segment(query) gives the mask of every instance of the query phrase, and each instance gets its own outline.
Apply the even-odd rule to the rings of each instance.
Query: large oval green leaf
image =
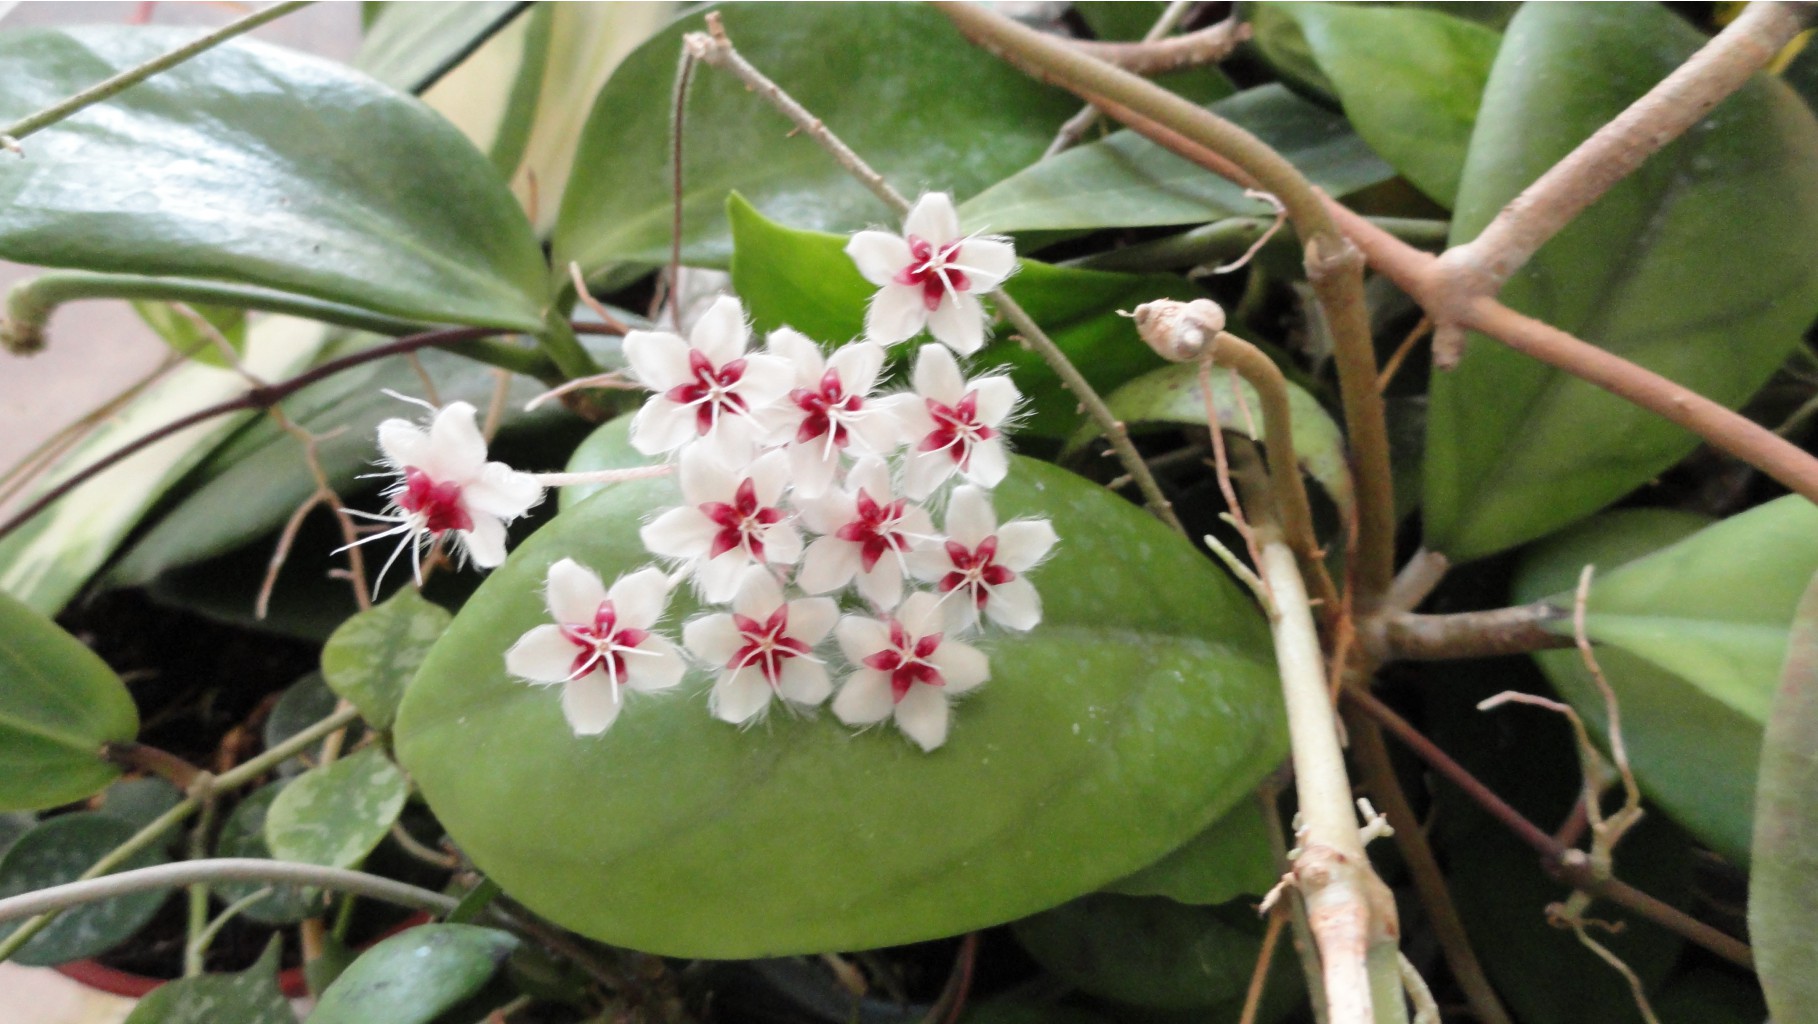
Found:
[[[1501,293],[1507,305],[1650,368],[1721,403],[1738,406],[1768,378],[1818,311],[1818,264],[1810,259],[1810,240],[1818,234],[1818,125],[1796,95],[1776,81],[1758,77],[1610,191],[1538,252]],[[1603,391],[1482,337],[1473,337],[1456,370],[1433,377],[1425,470],[1425,543],[1459,561],[1499,551],[1573,523],[1652,478],[1695,447],[1694,435]],[[1521,189],[1696,51],[1704,38],[1659,5],[1529,4],[1512,21],[1491,73],[1459,190],[1452,241],[1471,240]]]
[[[808,5],[732,4],[719,8],[729,35],[745,58],[782,86],[903,192],[938,188],[965,197],[1037,159],[1078,101],[1044,86],[964,41],[942,15],[922,5],[825,3]],[[705,30],[698,8],[646,42],[619,67],[597,98],[582,137],[576,164],[585,170],[567,189],[554,234],[556,268],[577,260],[590,278],[614,283],[670,260],[672,231],[672,95],[683,33]],[[848,231],[901,220],[820,149],[730,74],[703,67],[695,72],[684,126],[683,261],[696,265],[724,266],[732,251],[723,209],[728,192],[739,191],[772,218],[819,230]]]
[[[1455,198],[1478,107],[1500,39],[1497,31],[1441,12],[1404,6],[1372,7],[1322,3],[1266,4],[1297,24],[1315,62],[1333,86],[1358,134],[1428,196],[1448,208]]]
[[[1752,815],[1762,732],[1786,654],[1789,625],[1806,584],[1818,569],[1818,509],[1799,496],[1789,496],[1692,533],[1686,517],[1628,511],[1601,517],[1536,549],[1516,578],[1517,601],[1544,599],[1569,610],[1579,570],[1587,563],[1599,566],[1587,606],[1586,633],[1598,643],[1597,658],[1620,704],[1626,748],[1643,790],[1703,841],[1739,864],[1747,865],[1753,828]],[[1536,654],[1549,680],[1601,736],[1607,725],[1603,700],[1575,649]],[[1552,627],[1569,636],[1568,617]],[[1660,549],[1639,558],[1645,545]]]
[[[487,160],[448,123],[417,101],[337,64],[250,41],[224,44],[31,138],[25,157],[0,164],[0,257],[26,263],[145,274],[215,278],[267,286],[428,322],[467,323],[533,331],[542,325],[546,267],[529,224]],[[0,61],[9,69],[0,117],[17,118],[188,41],[193,33],[165,29],[95,26],[10,33],[0,38]]]
[[[675,695],[638,699],[604,737],[573,737],[553,690],[515,681],[504,672],[504,650],[545,617],[542,592],[547,566],[565,556],[591,566],[607,580],[649,562],[636,528],[654,510],[680,501],[671,478],[622,483],[566,511],[513,554],[466,605],[408,690],[396,725],[399,754],[450,834],[506,892],[563,925],[607,942],[674,956],[734,958],[880,946],[948,935],[1025,915],[1082,894],[1157,860],[1230,807],[1284,752],[1281,712],[1263,621],[1232,583],[1186,543],[1135,508],[1055,467],[1020,458],[993,498],[1001,516],[1047,515],[1062,540],[1038,576],[1046,617],[1032,633],[988,637],[993,679],[959,709],[951,739],[926,755],[885,729],[855,735],[830,716],[777,715],[744,731],[708,717],[702,672],[694,672]],[[679,595],[665,623],[672,634],[695,606]]]
[[[1100,140],[1043,160],[998,183],[959,206],[966,227],[1001,232],[1195,224],[1240,214],[1268,213],[1262,202],[1245,197],[1241,188],[1125,129]],[[1314,183],[1337,197],[1390,179],[1394,171],[1373,153],[1342,118],[1294,95],[1281,85],[1254,88],[1211,104],[1208,109],[1256,134],[1297,166]]]
[[[132,699],[118,675],[87,647],[44,616],[0,590],[0,810],[38,809],[70,802],[98,792],[119,775],[119,769],[100,757],[104,743],[130,741],[137,735],[138,715]]]
[[[1749,930],[1760,981],[1777,1024],[1810,1024],[1818,1019],[1818,974],[1812,970],[1811,958],[1818,940],[1818,818],[1818,670],[1818,579],[1816,575],[1799,604],[1787,658],[1766,731],[1761,758],[1749,900]]]

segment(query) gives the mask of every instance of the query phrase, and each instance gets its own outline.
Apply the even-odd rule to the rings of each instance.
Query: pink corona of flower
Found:
[[[467,402],[451,403],[434,411],[427,428],[403,419],[387,419],[378,426],[378,440],[384,466],[398,478],[383,494],[391,501],[388,514],[379,515],[348,509],[350,514],[394,525],[346,548],[401,534],[402,538],[374,581],[375,594],[387,571],[406,548],[410,549],[416,581],[422,584],[421,555],[425,546],[446,534],[455,533],[468,560],[482,568],[496,567],[505,560],[506,525],[540,502],[544,490],[532,475],[516,471],[504,463],[487,461],[487,444],[476,423],[476,409]]]
[[[1018,519],[998,527],[993,508],[983,491],[967,484],[953,489],[945,523],[947,538],[942,545],[928,547],[909,556],[909,569],[917,578],[934,583],[941,596],[949,629],[976,627],[981,613],[996,624],[1011,630],[1029,630],[1039,623],[1042,614],[1039,594],[1025,575],[1048,555],[1058,539],[1048,519]]]
[[[873,296],[866,318],[866,339],[886,345],[906,340],[926,327],[934,337],[964,356],[978,350],[984,342],[985,313],[977,295],[994,290],[1016,267],[1014,249],[1006,238],[963,236],[951,198],[943,193],[928,193],[907,213],[902,236],[875,230],[855,233],[845,249],[865,278],[881,289]]]
[[[766,567],[751,567],[742,576],[729,613],[710,614],[689,622],[684,629],[684,644],[693,654],[720,672],[709,698],[713,715],[734,725],[754,721],[768,706],[773,695],[803,706],[819,705],[833,692],[825,667],[812,652],[829,634],[838,616],[838,606],[829,598],[804,598],[785,602],[782,587]]]
[[[985,655],[969,645],[951,638],[942,625],[938,598],[926,592],[909,595],[895,615],[881,620],[849,615],[841,620],[835,630],[844,655],[855,666],[831,705],[836,716],[847,725],[864,726],[893,717],[899,729],[926,752],[943,745],[949,732],[950,698],[972,690],[987,681],[990,669]]]
[[[687,341],[674,334],[634,330],[625,336],[624,349],[634,379],[655,392],[635,416],[631,428],[632,445],[647,456],[698,444],[704,444],[721,464],[730,468],[748,461],[756,446],[758,415],[785,396],[791,386],[792,372],[788,364],[771,355],[746,353],[748,334],[739,302],[728,296],[717,299],[695,324]]]
[[[938,345],[924,345],[918,354],[912,376],[914,392],[892,397],[892,405],[911,440],[904,472],[905,491],[911,499],[924,500],[955,472],[981,487],[994,487],[1008,471],[1008,454],[1001,434],[1021,395],[1007,376],[991,375],[967,381],[952,354]]]
[[[545,602],[556,623],[535,626],[505,653],[506,667],[512,674],[538,684],[563,684],[562,710],[575,735],[601,734],[615,722],[624,701],[623,689],[647,692],[669,689],[681,680],[686,666],[673,643],[652,631],[665,611],[670,587],[664,572],[652,566],[619,578],[608,591],[595,573],[566,557],[549,566]]]
[[[808,545],[796,583],[807,593],[833,592],[856,580],[858,592],[880,610],[892,609],[901,601],[908,553],[930,541],[933,529],[929,515],[923,508],[895,496],[888,467],[880,458],[862,459],[849,470],[845,489],[836,489],[821,497],[799,501],[803,524],[821,536]]]

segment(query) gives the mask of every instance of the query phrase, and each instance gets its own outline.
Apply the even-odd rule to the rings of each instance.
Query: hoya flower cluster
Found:
[[[793,329],[779,328],[755,348],[737,299],[718,298],[686,336],[634,330],[623,341],[630,374],[653,393],[631,425],[631,442],[643,454],[668,456],[677,473],[683,502],[644,523],[640,539],[659,563],[605,584],[594,571],[568,558],[549,567],[545,598],[552,621],[528,631],[504,656],[509,672],[532,683],[561,685],[563,713],[576,734],[598,734],[613,725],[630,691],[663,691],[681,682],[688,659],[717,675],[708,702],[713,715],[737,726],[755,722],[775,701],[802,710],[828,703],[841,722],[860,728],[890,720],[925,751],[941,746],[949,731],[950,699],[988,681],[989,661],[969,640],[985,629],[1029,630],[1041,620],[1040,598],[1027,576],[1057,542],[1048,520],[998,522],[988,494],[1009,469],[1004,434],[1021,396],[1001,373],[968,377],[957,359],[983,344],[986,317],[976,294],[994,288],[1014,267],[1014,253],[1004,239],[962,237],[948,197],[924,196],[907,217],[904,238],[878,231],[859,232],[846,249],[867,278],[880,285],[867,317],[866,337],[830,352]],[[493,533],[535,501],[536,480],[485,460],[466,443],[446,473],[408,445],[387,445],[386,460],[403,481],[391,490],[397,527],[415,551],[422,538],[455,531],[476,563],[497,564]],[[914,356],[909,390],[880,391],[887,345],[909,339],[926,327],[942,344],[924,344]],[[381,435],[427,439],[472,429],[472,408],[453,405],[439,413],[430,431],[390,420]],[[708,610],[681,625],[679,641],[658,631],[673,589],[687,583]]]

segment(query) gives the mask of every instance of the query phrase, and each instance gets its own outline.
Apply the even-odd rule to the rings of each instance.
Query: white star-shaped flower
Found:
[[[1017,519],[998,527],[992,506],[982,489],[966,484],[953,490],[945,522],[947,537],[944,544],[917,551],[909,556],[909,569],[918,579],[934,582],[942,597],[948,628],[956,630],[976,627],[980,613],[1004,628],[1021,631],[1037,626],[1042,614],[1039,594],[1025,575],[1047,556],[1058,539],[1048,519]]]
[[[685,505],[667,511],[642,528],[640,535],[647,549],[658,555],[681,560],[695,579],[698,592],[709,604],[732,600],[744,570],[751,565],[794,565],[802,552],[802,540],[779,503],[788,484],[789,466],[787,453],[773,450],[754,459],[742,472],[725,470],[698,446],[691,446],[681,456],[679,478]]]
[[[904,470],[905,493],[914,500],[924,500],[956,471],[981,487],[994,487],[1008,471],[1008,454],[1001,434],[1021,395],[1007,376],[989,375],[967,382],[952,354],[939,345],[925,345],[919,350],[912,376],[914,392],[891,397],[892,406],[911,439]]]
[[[531,474],[516,471],[503,462],[487,461],[487,444],[476,423],[476,409],[467,402],[453,402],[438,410],[421,402],[434,413],[427,428],[403,419],[387,419],[378,426],[378,443],[388,475],[395,474],[399,479],[383,492],[390,502],[387,514],[377,515],[347,508],[344,512],[395,525],[338,550],[397,535],[404,537],[382,568],[374,584],[375,594],[387,571],[406,548],[410,549],[416,581],[422,583],[421,555],[425,546],[448,532],[456,533],[467,559],[481,568],[495,567],[505,560],[506,524],[523,515],[543,498],[543,488]]]
[[[908,339],[926,327],[934,337],[964,356],[983,346],[986,314],[976,295],[992,291],[1017,268],[1014,249],[1006,237],[962,235],[951,197],[944,193],[923,195],[906,216],[903,236],[875,230],[857,232],[845,249],[865,278],[880,288],[870,301],[865,328],[867,339],[887,346]]]
[[[697,657],[720,672],[709,698],[714,717],[737,725],[753,721],[766,710],[774,694],[799,705],[817,706],[833,692],[825,667],[812,653],[831,631],[839,613],[834,600],[822,597],[785,601],[782,587],[766,567],[751,567],[743,573],[729,613],[715,613],[692,620],[683,628],[684,645]]]
[[[835,715],[847,725],[871,725],[893,717],[899,729],[927,752],[943,745],[949,730],[949,698],[973,690],[989,678],[987,656],[970,645],[948,638],[942,628],[938,597],[921,591],[906,598],[895,615],[882,620],[847,615],[835,629],[845,657],[855,666],[831,704]]]
[[[619,578],[608,591],[596,573],[567,558],[549,566],[545,602],[556,623],[535,626],[507,651],[505,658],[508,672],[537,684],[563,684],[562,709],[575,735],[596,735],[608,729],[618,717],[624,700],[623,689],[650,692],[673,688],[684,675],[685,663],[672,642],[651,631],[665,611],[670,587],[663,571],[651,566]]]
[[[785,398],[771,407],[772,440],[789,448],[793,489],[798,496],[815,497],[825,492],[836,476],[843,453],[858,456],[887,454],[904,443],[902,424],[892,409],[871,397],[886,357],[883,347],[865,341],[844,345],[827,358],[816,343],[790,328],[781,328],[768,335],[767,351],[793,367],[794,385]]]
[[[633,419],[630,441],[637,450],[649,456],[700,443],[705,445],[722,465],[735,467],[749,460],[755,448],[760,416],[789,391],[793,378],[790,366],[772,355],[745,353],[749,335],[738,300],[723,295],[699,318],[686,341],[674,334],[633,330],[624,338],[624,351],[634,380],[655,392]]]
[[[809,529],[822,535],[808,545],[796,583],[807,593],[828,593],[842,588],[856,579],[858,592],[880,610],[892,609],[901,601],[907,554],[932,538],[932,522],[926,510],[895,496],[888,467],[881,458],[860,459],[848,472],[845,489],[836,489],[818,498],[799,501],[801,519]]]

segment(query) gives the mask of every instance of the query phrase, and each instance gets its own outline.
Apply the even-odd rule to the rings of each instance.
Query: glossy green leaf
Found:
[[[1257,3],[1246,10],[1245,17],[1252,29],[1251,43],[1255,50],[1283,80],[1301,92],[1335,104],[1337,100],[1337,88],[1322,70],[1300,25],[1288,8],[1292,5],[1277,3]]]
[[[411,319],[537,330],[545,301],[546,267],[528,223],[490,165],[458,132],[419,102],[335,63],[238,39],[196,57],[36,136],[26,157],[0,166],[0,202],[9,212],[0,229],[0,257],[26,263],[97,270],[224,279],[300,293]],[[96,26],[10,33],[0,38],[0,59],[9,68],[9,87],[0,99],[0,117],[18,118],[103,78],[189,41],[191,32],[143,27]]]
[[[262,730],[262,739],[267,750],[333,713],[339,699],[328,687],[320,672],[310,672],[285,689],[267,717]],[[306,769],[302,757],[295,757],[278,766],[279,775],[293,775]],[[356,722],[348,737],[349,742],[357,741],[361,727]]]
[[[1279,881],[1260,805],[1253,800],[1239,802],[1227,813],[1177,849],[1138,872],[1104,887],[1105,892],[1133,896],[1164,896],[1178,903],[1204,906],[1226,903],[1244,895],[1262,896]]]
[[[733,284],[760,334],[786,324],[823,343],[840,343],[863,334],[864,312],[876,288],[865,281],[844,251],[845,236],[795,229],[770,221],[735,193],[726,203],[735,245],[732,266]],[[1204,294],[1186,280],[1168,275],[1130,275],[1072,269],[1025,260],[1004,287],[1099,390],[1108,390],[1162,363],[1137,337],[1128,318],[1117,313],[1158,298],[1193,299]],[[1017,429],[1038,437],[1067,437],[1083,421],[1076,398],[1061,388],[1057,377],[1041,358],[1010,339],[1007,323],[996,326],[997,339],[975,358],[979,366],[1005,365],[1028,402],[1028,417]],[[916,342],[896,349],[899,354],[913,353]]]
[[[1610,191],[1543,247],[1501,292],[1505,303],[1733,407],[1748,398],[1781,362],[1818,310],[1818,265],[1809,259],[1810,239],[1818,234],[1818,122],[1784,84],[1758,77]],[[1423,507],[1427,546],[1460,561],[1499,551],[1567,526],[1646,482],[1694,448],[1695,436],[1591,385],[1483,338],[1474,337],[1456,370],[1433,377]],[[1670,11],[1655,5],[1529,4],[1511,22],[1487,86],[1458,196],[1452,241],[1470,240],[1531,181],[1679,65],[1705,40]]]
[[[1501,38],[1495,31],[1475,23],[1433,11],[1401,7],[1367,7],[1325,3],[1269,4],[1298,25],[1314,60],[1335,89],[1351,124],[1367,143],[1428,196],[1447,207],[1453,204],[1482,94]]]
[[[39,809],[69,802],[95,794],[121,773],[99,755],[103,743],[134,740],[139,721],[133,700],[118,675],[82,643],[47,618],[0,591],[0,810]]]
[[[161,496],[224,438],[255,414],[241,413],[199,423],[176,433],[78,487],[57,504],[0,541],[0,587],[41,612],[55,613],[80,589]],[[172,421],[245,392],[246,381],[233,372],[195,364],[179,368],[103,424],[40,481],[34,495],[60,483],[96,459]],[[286,317],[268,317],[251,329],[243,366],[265,380],[282,379],[309,362],[331,333],[321,325]]]
[[[367,29],[360,50],[351,64],[379,81],[407,92],[419,94],[495,35],[530,4],[506,0],[488,0],[484,2],[431,2],[388,5]]]
[[[378,749],[370,746],[347,757],[309,771],[289,783],[271,802],[264,824],[264,838],[275,859],[349,868],[363,860],[384,838],[402,810],[410,788],[402,772]]]
[[[0,860],[0,899],[77,880],[92,865],[132,837],[137,829],[131,822],[98,812],[78,812],[46,819],[12,845]],[[150,921],[169,894],[162,890],[131,894],[68,909],[20,949],[13,961],[32,966],[54,965],[99,954],[127,939]],[[117,870],[128,870],[162,864],[168,858],[158,844],[152,844],[126,860]],[[0,924],[0,938],[13,933],[22,922]]]
[[[347,620],[329,639],[322,652],[322,672],[330,689],[355,705],[367,722],[380,729],[389,729],[408,680],[414,675],[426,654],[453,618],[447,610],[425,600],[415,588],[404,587],[386,601]]]
[[[1268,208],[1258,200],[1244,198],[1243,189],[1127,130],[1040,162],[1011,176],[960,205],[961,220],[970,229],[1010,232],[1195,224],[1237,215],[1268,214]],[[1278,150],[1317,185],[1338,197],[1387,180],[1395,174],[1338,116],[1295,96],[1281,85],[1254,88],[1210,105],[1210,109],[1257,135]]]
[[[1599,566],[1587,608],[1586,632],[1598,643],[1598,660],[1619,700],[1629,756],[1645,792],[1712,847],[1739,864],[1747,865],[1762,730],[1787,651],[1787,632],[1804,585],[1818,569],[1818,509],[1792,495],[1688,535],[1685,518],[1649,520],[1628,512],[1602,517],[1538,549],[1516,579],[1515,600],[1546,599],[1569,611],[1579,569],[1587,562]],[[1606,723],[1602,700],[1576,651],[1552,651],[1535,656],[1552,682],[1601,736]],[[1643,558],[1636,549],[1650,533],[1659,550]],[[1568,616],[1552,627],[1569,636]]]
[[[162,985],[140,1000],[126,1019],[125,1024],[294,1024],[296,1016],[279,988],[278,977],[282,938],[273,936],[259,960],[243,972],[210,974],[177,979]]]
[[[923,5],[826,3],[809,5],[731,4],[720,10],[739,52],[821,119],[881,174],[909,194],[925,187],[967,196],[1037,159],[1079,102],[1028,77],[964,41],[941,14]],[[618,283],[671,259],[671,100],[682,34],[704,29],[696,10],[642,44],[618,69],[595,101],[576,158],[583,172],[565,194],[554,237],[556,268],[577,260],[591,280]],[[684,130],[683,260],[693,265],[724,267],[733,249],[722,206],[735,189],[770,217],[817,230],[849,231],[900,220],[817,146],[729,74],[698,68],[688,102]]]
[[[1787,657],[1766,727],[1760,764],[1749,900],[1749,932],[1761,984],[1776,1024],[1810,1024],[1818,1019],[1818,975],[1811,970],[1812,951],[1818,947],[1818,851],[1818,750],[1818,579],[1816,575],[1801,599],[1792,628]]]
[[[193,318],[179,311],[174,304],[148,301],[136,301],[131,304],[143,321],[176,352],[205,365],[224,367],[230,365],[214,336],[226,341],[236,358],[244,350],[246,338],[246,312],[242,309],[204,305],[191,305],[189,310],[207,324],[206,329]]]
[[[145,776],[118,780],[102,792],[98,809],[110,815],[127,821],[136,828],[143,828],[182,802],[185,795],[171,783],[159,777]],[[180,829],[171,829],[166,838],[167,845],[174,844],[182,838]]]
[[[211,894],[221,903],[230,905],[263,889],[271,890],[266,896],[242,909],[241,914],[247,919],[269,925],[290,925],[322,912],[325,902],[312,890],[303,887],[254,882],[221,881],[210,885]],[[254,790],[239,801],[222,825],[216,839],[215,856],[271,858],[272,854],[264,838],[265,823],[272,804],[287,783],[279,781]]]
[[[511,933],[464,924],[433,924],[413,928],[385,940],[364,953],[331,984],[308,1019],[309,1024],[367,1024],[378,1020],[394,1024],[425,1024],[478,992],[519,944]]]
[[[1447,870],[1448,887],[1489,978],[1515,1018],[1527,1024],[1643,1024],[1629,986],[1609,965],[1579,944],[1570,931],[1556,928],[1546,920],[1545,907],[1565,897],[1567,890],[1545,874],[1535,851],[1442,778],[1436,784],[1431,840]],[[1504,690],[1544,691],[1544,683],[1533,666],[1512,658],[1472,662],[1467,673],[1454,664],[1438,665],[1423,683],[1425,733],[1530,821],[1549,829],[1566,820],[1582,789],[1570,726],[1557,713],[1516,705],[1483,713],[1476,703]],[[1682,910],[1693,902],[1694,853],[1690,838],[1663,815],[1649,814],[1628,834],[1615,853],[1614,873],[1627,883]],[[1594,917],[1622,922],[1621,932],[1594,931],[1592,936],[1622,958],[1650,993],[1656,992],[1686,944],[1682,938],[1630,913],[1600,902],[1591,909]]]
[[[1204,427],[1208,420],[1199,364],[1171,364],[1147,373],[1112,392],[1105,400],[1114,415],[1138,434],[1148,427],[1181,424]],[[1353,500],[1353,488],[1342,433],[1318,400],[1294,383],[1287,384],[1293,439],[1299,464],[1341,508],[1348,508]],[[1214,412],[1222,428],[1262,441],[1261,400],[1254,388],[1229,369],[1210,368]],[[1101,435],[1094,424],[1087,424],[1068,442],[1067,453],[1077,452]],[[1241,405],[1235,389],[1243,391]]]
[[[1019,458],[993,498],[1000,516],[1037,513],[1050,517],[1062,540],[1038,575],[1046,617],[1032,633],[988,636],[993,680],[962,706],[946,746],[925,755],[888,729],[854,734],[830,716],[773,715],[756,729],[736,730],[706,714],[703,672],[692,673],[676,694],[634,701],[606,736],[572,736],[553,688],[528,686],[504,673],[504,650],[547,617],[541,593],[548,564],[574,557],[609,580],[649,562],[635,530],[653,511],[679,500],[670,478],[622,483],[566,511],[517,550],[466,605],[406,693],[396,729],[400,756],[452,838],[510,895],[557,922],[603,941],[672,956],[735,958],[886,945],[943,936],[1021,916],[1099,887],[1161,857],[1231,807],[1281,755],[1284,740],[1272,660],[1259,615],[1226,577],[1160,524],[1101,489],[1048,465]],[[662,627],[672,633],[694,610],[692,598],[677,594]],[[1154,600],[1155,579],[1169,580],[1170,600]],[[728,871],[727,864],[763,865],[757,872]]]
[[[1017,922],[1012,927],[1017,939],[1039,964],[1062,980],[1092,994],[1143,1007],[1182,1009],[1242,1000],[1255,967],[1264,926],[1251,906],[1194,907],[1159,898],[1094,894]]]

